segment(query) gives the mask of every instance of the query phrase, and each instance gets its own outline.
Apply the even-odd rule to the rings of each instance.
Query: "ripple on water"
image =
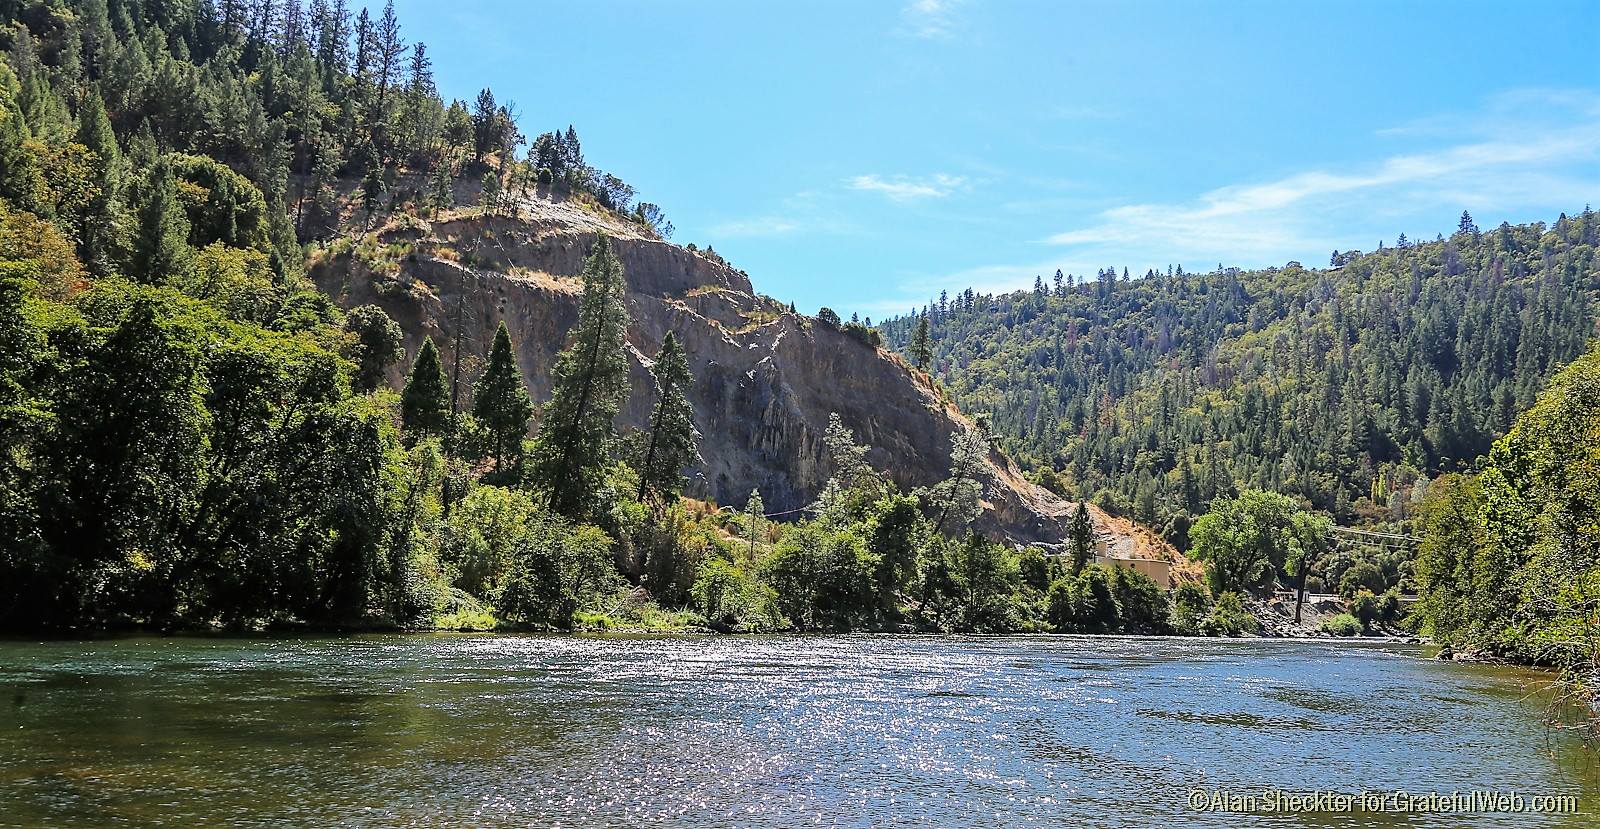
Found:
[[[1333,644],[1096,637],[588,637],[451,635],[247,640],[140,640],[0,646],[0,700],[21,693],[26,701],[0,713],[0,825],[143,826],[778,826],[1253,825],[1187,810],[1182,795],[1191,786],[1422,790],[1479,787],[1583,793],[1592,807],[1596,782],[1550,752],[1523,674],[1420,660],[1413,651]],[[1413,815],[1395,825],[1452,826]],[[1509,819],[1483,825],[1547,825]]]

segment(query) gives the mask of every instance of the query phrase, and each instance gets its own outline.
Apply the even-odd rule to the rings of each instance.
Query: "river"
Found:
[[[1543,726],[1542,674],[1510,668],[1437,662],[1416,646],[1321,642],[1082,637],[521,637],[486,635],[399,635],[328,638],[151,638],[0,644],[0,827],[432,827],[645,826],[706,827],[1593,826],[1600,804],[1600,774],[1582,750]],[[1450,804],[1412,804],[1406,815],[1371,811],[1269,814],[1272,787],[1295,793],[1494,791],[1577,797],[1578,813],[1431,813]],[[1257,795],[1250,814],[1217,812],[1229,795]]]

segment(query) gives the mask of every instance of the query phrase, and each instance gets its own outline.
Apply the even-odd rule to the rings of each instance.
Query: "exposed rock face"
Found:
[[[343,307],[377,303],[404,327],[407,347],[413,354],[425,335],[435,337],[448,366],[455,319],[463,320],[463,397],[502,319],[510,329],[525,379],[537,403],[550,398],[550,370],[577,317],[581,263],[599,232],[608,233],[625,268],[632,323],[627,336],[635,373],[634,392],[618,419],[620,429],[646,425],[652,402],[647,367],[668,330],[676,333],[686,349],[695,380],[690,396],[700,434],[700,461],[691,471],[690,493],[739,506],[758,488],[770,512],[784,512],[809,506],[831,473],[822,440],[830,414],[836,411],[861,442],[871,445],[870,462],[904,489],[933,484],[948,473],[952,432],[973,428],[970,422],[936,394],[927,377],[896,357],[821,322],[790,313],[772,299],[756,296],[747,276],[703,255],[645,236],[633,227],[569,205],[538,200],[521,205],[522,218],[466,216],[426,225],[391,226],[377,235],[381,245],[397,246],[375,254],[340,253],[315,264],[312,276]],[[999,539],[1052,543],[1064,537],[1070,506],[1022,477],[997,453],[987,469],[980,529]]]

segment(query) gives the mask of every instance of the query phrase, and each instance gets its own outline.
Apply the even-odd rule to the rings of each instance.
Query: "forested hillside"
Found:
[[[1481,230],[1464,214],[1456,232],[1434,241],[1335,253],[1330,268],[1306,268],[1297,263],[1258,271],[1148,272],[1138,279],[1109,268],[1093,279],[1038,279],[1033,290],[993,296],[963,292],[879,325],[888,341],[939,379],[964,409],[991,413],[1007,447],[1046,484],[1163,528],[1181,545],[1190,518],[1216,498],[1244,487],[1290,493],[1346,523],[1379,523],[1409,516],[1415,482],[1470,465],[1502,435],[1555,371],[1581,353],[1595,332],[1600,216],[1587,209],[1555,222]]]
[[[1422,505],[1417,528],[1422,537],[1417,564],[1417,577],[1424,591],[1420,614],[1426,631],[1438,641],[1467,653],[1485,653],[1564,669],[1576,716],[1590,740],[1600,736],[1600,720],[1593,715],[1600,697],[1600,473],[1600,350],[1598,346],[1561,371],[1533,405],[1495,446],[1477,474],[1450,474],[1433,482]]]
[[[1249,628],[1238,604],[1191,590],[1172,619],[1166,594],[1148,576],[1091,565],[1092,512],[1080,504],[1072,517],[1070,565],[1000,544],[972,530],[997,471],[987,428],[954,415],[861,328],[805,318],[752,295],[721,297],[747,282],[712,251],[664,244],[671,225],[618,178],[586,163],[573,128],[524,140],[513,108],[484,89],[471,105],[437,96],[424,44],[407,42],[390,5],[377,14],[335,3],[102,0],[1,0],[0,5],[0,540],[0,629],[352,627],[603,629],[618,622],[655,629],[873,629],[1235,632]],[[815,502],[769,522],[759,491],[740,493],[740,512],[680,496],[700,438],[689,393],[704,362],[667,328],[648,358],[631,341],[627,259],[636,267],[676,261],[680,278],[714,264],[721,284],[687,283],[654,301],[705,330],[771,328],[843,365],[869,350],[881,376],[924,414],[919,476],[903,481],[877,466],[905,448],[864,446],[838,416],[809,410],[794,431],[810,475],[825,469]],[[567,314],[561,325],[510,331],[503,315],[480,362],[464,361],[458,298],[453,342],[420,334],[408,353],[402,328],[376,300],[436,294],[400,262],[450,273],[459,299],[472,289],[492,308],[508,279],[553,288],[541,313]],[[518,214],[572,215],[561,243],[570,269],[530,273],[527,256],[475,257],[477,242],[540,244]],[[309,262],[333,285],[361,277],[368,303],[342,309],[304,275]],[[549,354],[542,408],[532,401],[518,354]],[[620,410],[632,399],[648,410],[623,429]],[[535,330],[553,341],[522,351],[515,339]],[[728,388],[762,412],[761,389]]]

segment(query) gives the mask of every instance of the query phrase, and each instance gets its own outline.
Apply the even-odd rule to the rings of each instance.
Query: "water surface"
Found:
[[[1600,809],[1600,774],[1583,753],[1542,726],[1541,675],[1523,670],[1434,662],[1419,648],[1340,643],[1072,637],[539,637],[416,635],[270,639],[132,639],[63,643],[0,643],[0,827],[136,827],[929,826],[1592,826]],[[1579,796],[1580,815],[1221,815],[1195,811],[1186,802],[1192,788],[1258,792],[1266,786],[1302,792],[1498,790]]]

